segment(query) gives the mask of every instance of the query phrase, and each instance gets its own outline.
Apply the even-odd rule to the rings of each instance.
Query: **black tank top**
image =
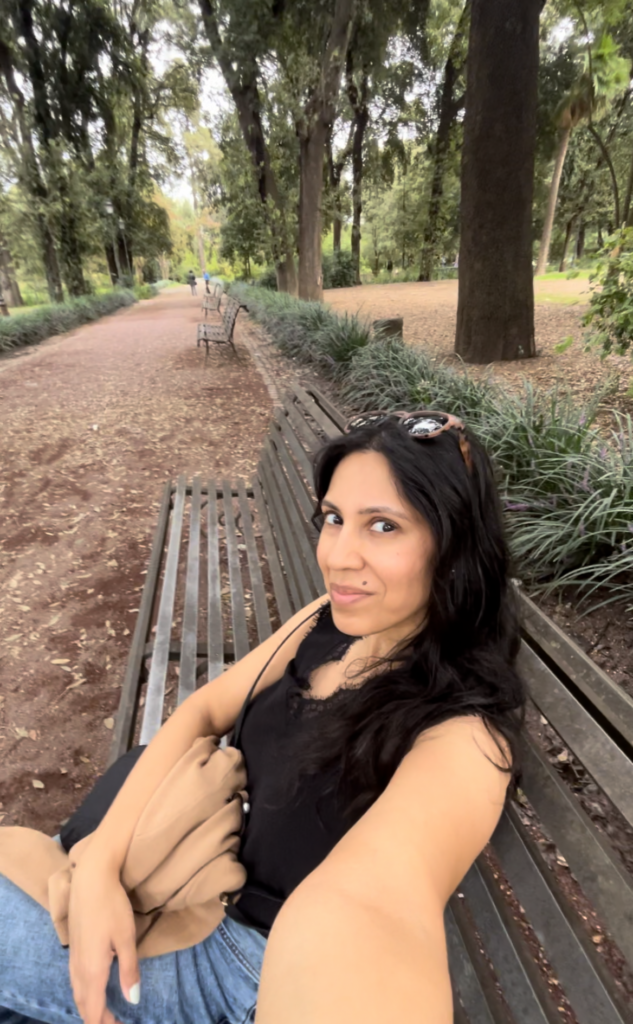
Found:
[[[226,908],[229,916],[267,935],[284,900],[327,856],[353,823],[343,808],[336,791],[337,771],[302,777],[297,792],[289,794],[289,784],[292,780],[292,752],[302,741],[309,742],[312,729],[327,728],[327,717],[345,691],[339,689],[327,698],[309,697],[309,681],[312,671],[325,663],[341,659],[355,638],[340,632],[334,625],[328,604],[320,614],[315,625],[303,640],[281,679],[258,694],[248,708],[244,719],[240,743],[247,767],[250,808],[241,842],[240,859],[247,872],[247,882],[237,905]]]

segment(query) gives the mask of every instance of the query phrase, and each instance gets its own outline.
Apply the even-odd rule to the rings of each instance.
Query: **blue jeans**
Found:
[[[252,1024],[266,939],[257,932],[226,918],[204,942],[185,950],[140,961],[141,981],[141,1000],[137,1007],[126,1002],[119,987],[117,963],[113,963],[107,990],[107,1005],[121,1024]],[[0,1024],[31,1024],[35,1021],[51,1024],[78,1024],[81,1020],[74,1001],[69,978],[68,950],[61,946],[47,911],[0,874]]]

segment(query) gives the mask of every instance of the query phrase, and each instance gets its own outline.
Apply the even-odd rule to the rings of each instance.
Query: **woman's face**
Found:
[[[363,636],[388,631],[391,640],[396,641],[417,632],[425,616],[431,586],[435,544],[429,524],[399,494],[387,459],[378,452],[357,452],[346,457],[338,464],[322,504],[324,522],[317,549],[317,558],[331,602],[333,618],[337,628],[350,635]]]

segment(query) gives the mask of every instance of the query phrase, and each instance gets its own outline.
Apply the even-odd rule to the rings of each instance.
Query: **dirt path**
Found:
[[[0,406],[2,410],[2,456],[0,468],[0,821],[56,830],[105,764],[119,693],[164,480],[178,474],[248,474],[253,470],[272,407],[269,395],[237,331],[239,358],[220,350],[208,359],[194,343],[201,303],[184,288],[162,293],[159,297],[0,362]]]
[[[558,382],[571,390],[580,402],[590,399],[599,385],[605,384],[612,375],[619,374],[620,379],[609,400],[615,407],[632,409],[631,397],[626,395],[633,373],[630,357],[611,356],[602,362],[597,354],[585,354],[582,345],[583,327],[580,319],[587,306],[589,291],[588,280],[579,278],[539,281],[535,283],[536,310],[535,315],[537,358],[509,363],[496,363],[489,367],[468,368],[476,376],[489,373],[510,388],[519,387],[522,376],[545,389]],[[423,346],[438,357],[453,363],[459,362],[453,354],[457,304],[457,280],[427,283],[401,283],[332,290],[325,292],[325,301],[335,310],[355,312],[371,320],[399,316],[404,317],[404,338],[410,344]],[[556,354],[553,347],[569,336],[574,338],[574,344],[564,353]]]

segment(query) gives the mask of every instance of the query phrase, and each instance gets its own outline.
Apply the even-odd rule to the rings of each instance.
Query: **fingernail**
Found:
[[[130,987],[128,997],[128,1002],[137,1006],[140,1002],[140,983],[137,982]]]

